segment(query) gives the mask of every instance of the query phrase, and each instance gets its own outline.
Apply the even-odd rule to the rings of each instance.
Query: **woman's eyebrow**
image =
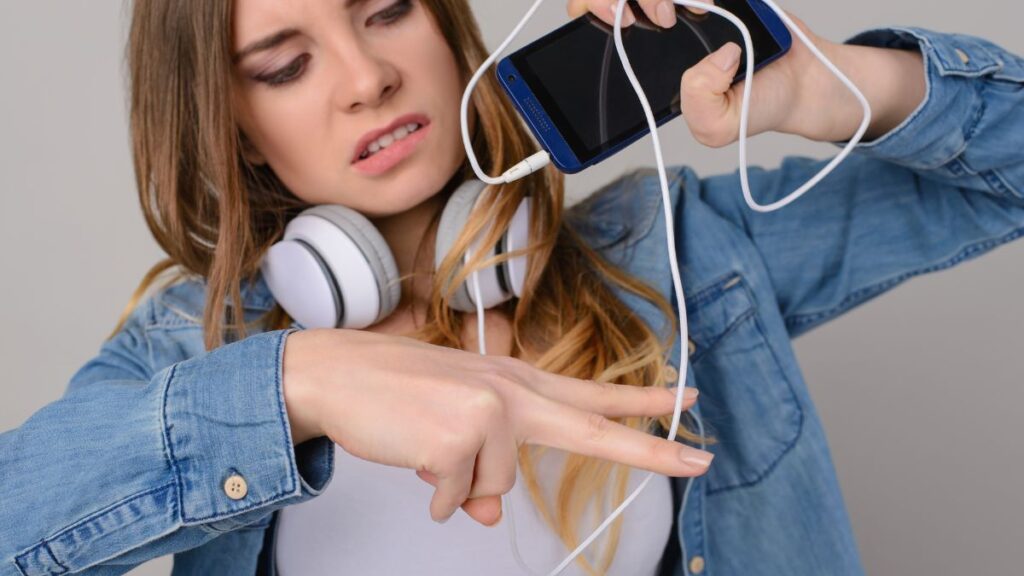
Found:
[[[233,63],[237,63],[246,57],[254,53],[274,48],[289,39],[299,34],[299,30],[292,28],[279,31],[269,36],[250,44],[234,55],[232,59]]]
[[[270,49],[277,46],[300,33],[298,29],[290,28],[279,31],[272,35],[252,43],[247,46],[234,55],[232,59],[233,63],[237,63],[246,57],[256,52]],[[345,8],[350,9],[355,5],[364,3],[367,0],[345,0]]]

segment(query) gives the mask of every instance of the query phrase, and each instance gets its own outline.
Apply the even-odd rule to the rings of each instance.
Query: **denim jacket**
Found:
[[[916,275],[947,268],[1023,235],[1024,225],[1024,61],[983,39],[898,28],[865,32],[847,42],[922,50],[928,83],[927,98],[911,116],[885,136],[864,145],[813,191],[781,211],[762,215],[745,207],[735,174],[702,179],[685,166],[668,170],[691,341],[677,344],[667,361],[678,368],[682,349],[689,355],[688,383],[702,390],[695,412],[716,438],[714,463],[706,474],[696,478],[685,511],[680,505],[685,479],[673,479],[675,526],[661,565],[663,575],[703,574],[721,576],[862,574],[862,568],[822,428],[794,355],[790,340]],[[201,324],[205,285],[193,280],[161,290],[135,309],[126,325],[74,374],[63,396],[0,436],[0,576],[118,575],[152,558],[174,554],[174,574],[241,576],[274,573],[272,547],[278,509],[317,497],[332,479],[334,443],[322,436],[293,448],[281,386],[282,350],[292,328],[259,333],[206,353]],[[673,297],[657,171],[645,168],[618,179],[568,211],[568,223],[608,260]],[[788,157],[777,170],[751,170],[752,189],[762,204],[780,198],[819,170],[822,161]],[[259,279],[243,288],[243,308],[254,319],[274,305],[266,285]],[[648,324],[660,331],[667,321],[650,303],[620,291],[620,297]]]

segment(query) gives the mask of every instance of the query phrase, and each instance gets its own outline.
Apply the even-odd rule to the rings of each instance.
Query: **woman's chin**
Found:
[[[388,191],[374,191],[372,200],[361,208],[355,206],[355,209],[367,217],[373,219],[383,219],[399,215],[419,207],[430,204],[437,196],[443,185],[443,183],[435,187],[430,187],[426,190],[418,191],[408,188],[394,188]],[[416,188],[422,187],[423,180],[419,180],[420,184]]]

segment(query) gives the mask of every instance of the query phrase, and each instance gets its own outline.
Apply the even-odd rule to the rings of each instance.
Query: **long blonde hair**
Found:
[[[268,167],[250,165],[241,153],[245,137],[238,128],[231,107],[232,25],[233,3],[198,0],[135,0],[127,56],[130,73],[130,120],[137,188],[148,227],[168,256],[148,271],[127,305],[114,333],[164,271],[177,271],[164,287],[188,275],[205,280],[204,341],[207,350],[223,345],[227,331],[241,339],[248,333],[241,304],[241,284],[254,280],[266,250],[281,238],[286,222],[308,206],[287,190]],[[517,254],[482,262],[483,249],[455,276],[471,238],[484,231],[483,248],[492,247],[508,224],[519,202],[528,195],[533,215],[524,296],[501,306],[512,319],[513,357],[540,346],[544,352],[534,364],[541,369],[577,378],[637,386],[655,386],[662,381],[664,352],[672,347],[677,327],[674,312],[661,294],[605,261],[563,222],[564,181],[561,173],[551,168],[489,192],[434,275],[429,315],[414,337],[439,345],[461,348],[463,315],[447,306],[452,292],[472,271]],[[588,504],[594,506],[597,520],[605,518],[604,496],[613,469],[616,473],[613,507],[624,501],[630,467],[569,453],[551,511],[537,481],[535,462],[545,448],[524,444],[519,453],[520,467],[535,505],[570,550],[580,543],[580,519]],[[491,75],[486,75],[473,96],[476,122],[473,141],[485,171],[496,174],[531,153],[535,144]],[[444,35],[466,80],[488,54],[467,0],[421,0]],[[612,284],[653,302],[671,322],[666,334],[658,336],[612,293]],[[604,574],[612,562],[621,530],[621,517],[614,522],[598,569],[581,554],[576,561],[590,574]],[[292,321],[278,305],[257,323],[262,330],[286,328]],[[614,419],[635,429],[651,431],[653,417]],[[473,177],[467,163],[453,181]],[[664,429],[670,428],[670,415],[656,419]],[[696,439],[681,427],[680,438]],[[582,527],[587,535],[597,526]]]

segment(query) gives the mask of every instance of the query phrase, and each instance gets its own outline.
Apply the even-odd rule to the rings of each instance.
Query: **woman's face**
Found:
[[[268,164],[287,187],[302,200],[314,204],[343,204],[373,218],[395,214],[416,206],[440,191],[464,160],[459,124],[459,108],[463,85],[454,57],[431,16],[417,0],[234,0],[235,99],[233,103],[241,128],[253,145],[245,154],[251,161]],[[415,129],[402,139],[404,129],[394,132],[395,124]],[[385,130],[383,139],[374,136]]]

